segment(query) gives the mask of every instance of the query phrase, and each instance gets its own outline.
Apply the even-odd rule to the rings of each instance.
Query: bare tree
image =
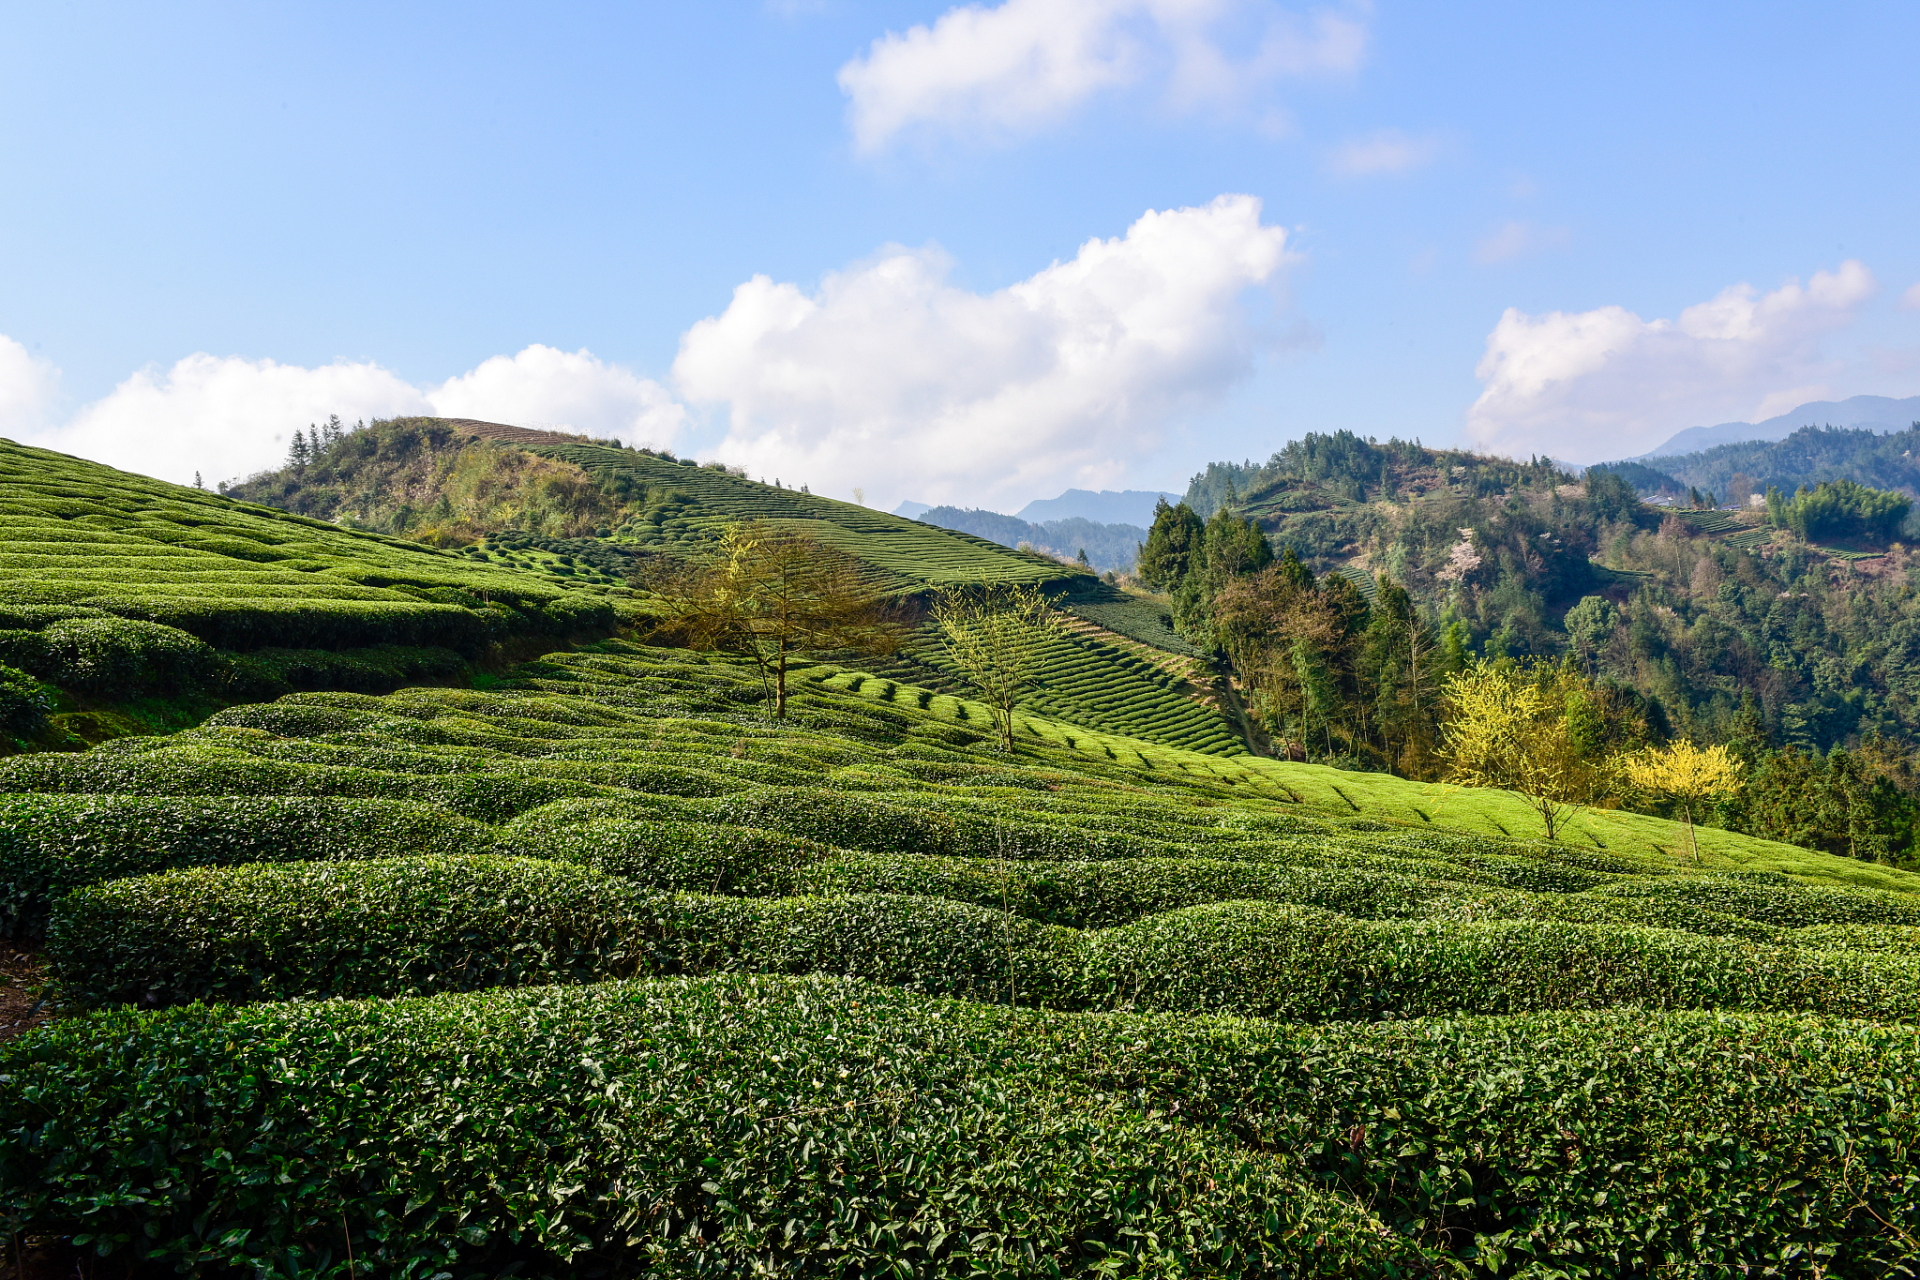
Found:
[[[788,699],[787,678],[790,661],[806,653],[838,649],[885,655],[896,650],[908,631],[871,572],[855,558],[802,532],[760,521],[728,524],[713,552],[692,562],[661,560],[635,584],[651,592],[664,610],[663,627],[693,647],[743,654],[756,664],[775,717],[785,717]]]
[[[1002,585],[993,587],[949,590],[937,595],[931,612],[950,656],[979,691],[991,710],[1003,751],[1013,750],[1013,717],[1019,698],[1041,661],[1040,648],[1058,631],[1058,617],[1043,594],[1031,586]]]

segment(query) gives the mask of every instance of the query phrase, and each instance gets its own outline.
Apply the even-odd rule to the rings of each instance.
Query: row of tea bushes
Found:
[[[36,937],[44,927],[51,904],[81,886],[177,868],[268,862],[334,861],[414,854],[489,853],[499,840],[496,829],[413,801],[298,797],[178,797],[0,794],[0,937]]]
[[[543,773],[463,748],[427,752],[302,741],[294,743],[343,763],[356,753],[369,765],[312,764],[197,744],[159,749],[134,741],[82,755],[28,757],[0,763],[10,785],[41,789],[0,799],[0,934],[37,934],[50,901],[73,886],[170,867],[435,853],[501,852],[574,862],[658,888],[753,896],[869,892],[946,897],[1070,927],[1102,927],[1185,906],[1243,898],[1317,906],[1365,918],[1528,919],[1634,924],[1761,941],[1817,923],[1920,926],[1920,901],[1893,893],[1809,888],[1777,877],[1604,873],[1554,858],[1396,840],[1326,826],[1324,836],[1273,838],[1236,828],[1186,827],[1184,842],[1114,836],[1058,810],[1021,808],[974,793],[933,796],[748,787],[731,796],[698,797],[639,791]],[[682,773],[716,780],[721,774],[648,763],[636,775],[694,790]],[[546,763],[597,769],[612,765],[569,760]],[[162,795],[128,794],[135,782]],[[959,856],[985,847],[994,857]]]
[[[1909,1155],[1920,1138],[1920,1054],[1910,1030],[1774,1015],[1638,1011],[1291,1027],[1214,1018],[1066,1014],[948,1001],[837,979],[725,978],[528,989],[386,1002],[325,1002],[111,1014],[67,1021],[0,1051],[0,1216],[38,1231],[81,1235],[109,1262],[306,1275],[369,1271],[387,1274],[761,1274],[1354,1276],[1899,1275],[1920,1229],[1920,1177]]]
[[[340,649],[389,644],[447,647],[471,655],[497,640],[524,634],[561,635],[608,631],[616,623],[616,598],[599,589],[564,589],[545,576],[494,569],[416,543],[365,533],[127,473],[67,456],[0,441],[0,631],[39,631],[75,615],[163,625],[221,650],[248,651],[268,647]],[[52,646],[79,660],[74,672],[85,678],[97,660],[57,636]],[[82,640],[81,650],[119,643],[106,635]]]
[[[1235,900],[1167,911],[1112,929],[1074,930],[947,898],[873,892],[764,899],[670,894],[589,868],[535,859],[472,856],[191,868],[80,888],[57,907],[47,951],[70,997],[85,1004],[412,994],[502,984],[738,970],[843,973],[942,994],[1073,1008],[1130,1007],[1317,1020],[1509,1012],[1618,1005],[1808,1011],[1898,1021],[1920,1015],[1920,975],[1907,954],[1773,946],[1659,929],[1535,920],[1365,920],[1301,903]]]

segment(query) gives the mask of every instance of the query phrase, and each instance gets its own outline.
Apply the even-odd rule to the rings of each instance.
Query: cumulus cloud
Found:
[[[1901,308],[1909,310],[1920,310],[1920,282],[1916,282],[1905,291],[1901,298]]]
[[[1263,224],[1257,198],[1229,194],[1203,207],[1145,213],[1121,238],[1088,240],[1075,256],[995,293],[977,294],[949,283],[950,262],[939,250],[894,248],[827,278],[815,293],[759,275],[736,288],[730,307],[687,331],[672,372],[676,388],[689,399],[726,405],[732,425],[719,454],[759,474],[808,478],[817,491],[847,495],[857,484],[885,503],[902,496],[983,502],[1076,484],[1096,488],[1118,479],[1132,459],[1147,455],[1184,408],[1209,401],[1251,371],[1261,339],[1242,302],[1249,287],[1276,283],[1292,260],[1284,228]]]
[[[535,344],[512,357],[498,356],[438,386],[415,386],[375,363],[339,361],[315,368],[197,352],[166,369],[139,370],[101,398],[57,423],[50,415],[52,367],[23,361],[18,344],[0,337],[0,431],[22,441],[185,484],[201,471],[209,484],[276,465],[284,458],[289,434],[337,413],[345,420],[412,414],[474,417],[666,443],[680,427],[683,414],[662,386],[582,352],[568,353]]]
[[[1491,265],[1552,248],[1562,247],[1570,241],[1572,235],[1565,227],[1541,227],[1525,221],[1509,221],[1480,241],[1475,250],[1474,260],[1481,265]]]
[[[1682,311],[1677,319],[1645,320],[1617,304],[1585,312],[1530,315],[1509,307],[1490,334],[1476,374],[1484,389],[1468,413],[1469,433],[1480,446],[1513,455],[1540,452],[1577,462],[1639,455],[1685,426],[1763,417],[1829,393],[1834,365],[1822,356],[1821,338],[1851,323],[1861,306],[1877,290],[1873,275],[1862,263],[1851,259],[1832,272],[1819,271],[1804,285],[1796,278],[1767,294],[1741,283]]]
[[[443,416],[472,418],[621,439],[630,444],[669,444],[685,425],[685,412],[663,385],[603,361],[584,350],[570,353],[536,343],[513,356],[495,355],[468,373],[448,380],[425,395],[434,413]]]
[[[1441,152],[1440,140],[1430,136],[1410,136],[1399,130],[1387,129],[1349,141],[1334,149],[1328,159],[1329,169],[1342,176],[1359,177],[1406,172],[1432,162]]]
[[[0,334],[0,424],[10,424],[13,430],[29,430],[43,423],[51,410],[57,394],[59,379],[58,371],[48,362],[35,358],[23,345]]]
[[[849,119],[858,149],[877,152],[903,133],[922,128],[975,140],[1005,139],[1045,127],[1100,92],[1156,80],[1174,106],[1239,105],[1251,94],[1280,77],[1352,71],[1364,58],[1369,35],[1364,8],[1319,9],[1305,17],[1257,0],[1007,0],[996,8],[973,4],[951,8],[932,24],[884,35],[839,70],[838,82],[849,100]]]

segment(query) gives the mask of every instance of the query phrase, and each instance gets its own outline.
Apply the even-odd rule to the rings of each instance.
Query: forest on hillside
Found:
[[[1665,492],[1678,497],[1695,488],[1721,505],[1740,506],[1773,488],[1789,493],[1839,479],[1920,497],[1920,422],[1911,429],[1882,435],[1872,430],[1806,426],[1782,440],[1731,443],[1694,453],[1650,460],[1604,464],[1605,468],[1619,473],[1644,494]],[[1910,538],[1920,531],[1911,527],[1906,532]]]
[[[1395,440],[1383,445],[1346,434],[1296,441],[1260,467],[1217,465],[1194,479],[1186,502],[1160,511],[1139,565],[1144,585],[1162,591],[1183,635],[1233,662],[1270,734],[1308,757],[1417,776],[1438,776],[1432,754],[1446,677],[1476,660],[1510,661],[1536,671],[1555,699],[1576,704],[1595,753],[1680,738],[1734,747],[1758,782],[1720,819],[1739,828],[1841,850],[1912,849],[1920,717],[1920,560],[1897,540],[1912,514],[1906,496],[1836,480],[1750,511],[1664,510],[1644,504],[1624,476],[1596,467],[1582,482],[1548,462],[1466,458]]]

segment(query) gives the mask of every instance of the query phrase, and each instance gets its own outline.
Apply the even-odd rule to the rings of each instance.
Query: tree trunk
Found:
[[[780,639],[776,662],[776,687],[775,710],[776,718],[785,718],[787,702],[787,642],[784,636]]]

